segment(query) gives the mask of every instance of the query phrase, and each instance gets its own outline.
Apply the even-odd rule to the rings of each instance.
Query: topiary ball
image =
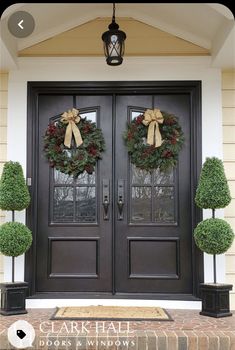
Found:
[[[32,243],[32,233],[29,229],[28,227],[21,223],[15,222],[8,222],[0,226],[0,252],[4,255],[9,256],[16,257],[23,254],[24,253],[29,249]]]
[[[234,238],[234,234],[229,224],[225,220],[216,218],[211,218],[200,222],[197,226],[194,231],[194,236],[195,242],[199,249],[209,254],[221,254],[225,252],[229,249],[232,244]]]

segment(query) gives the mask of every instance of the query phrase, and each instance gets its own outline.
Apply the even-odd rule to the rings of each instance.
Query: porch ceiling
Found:
[[[208,4],[198,3],[190,4],[184,3],[180,4],[122,3],[116,5],[116,15],[121,28],[127,32],[127,37],[131,40],[127,42],[126,54],[135,56],[162,55],[204,55],[210,53],[213,66],[224,68],[235,68],[235,24],[232,12],[222,4]],[[43,48],[46,42],[55,43],[57,39],[76,32],[79,36],[83,31],[85,44],[85,34],[84,27],[88,32],[88,40],[93,42],[88,46],[94,48],[92,53],[89,48],[79,48],[80,52],[72,52],[70,45],[62,50],[67,55],[67,48],[70,55],[102,55],[102,44],[99,33],[105,31],[112,15],[112,3],[70,3],[62,4],[44,3],[27,4],[22,3],[10,6],[2,15],[1,24],[1,40],[4,47],[4,53],[1,58],[1,69],[12,67],[14,62],[17,67],[17,55],[32,55],[32,46],[38,53]],[[12,36],[7,29],[7,20],[12,13],[20,10],[30,12],[35,19],[36,26],[32,35],[23,39],[18,39]],[[60,55],[57,51],[52,47],[48,55]],[[150,31],[152,36],[150,40],[145,39]],[[92,40],[92,29],[89,35],[89,27],[94,29]],[[153,46],[151,41],[158,43]],[[139,28],[135,34],[135,27]],[[165,38],[169,41],[164,43]]]
[[[107,28],[110,23],[110,18],[97,18],[97,19],[81,25],[30,47],[19,51],[19,56],[35,57],[40,56],[103,56],[103,47],[101,38],[102,34]],[[128,33],[125,56],[143,56],[176,55],[209,55],[209,50],[194,44],[158,29],[154,27],[135,20],[131,18],[116,18],[121,29]]]

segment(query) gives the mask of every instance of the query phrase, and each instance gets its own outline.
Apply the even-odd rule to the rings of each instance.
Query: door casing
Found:
[[[152,299],[198,300],[199,294],[199,285],[203,280],[203,255],[197,248],[192,240],[193,295],[177,294],[139,293],[116,293],[114,296],[109,293],[76,293],[72,292],[60,293],[52,292],[34,294],[36,290],[35,285],[36,243],[35,237],[36,233],[35,222],[32,217],[36,217],[37,211],[36,202],[37,204],[37,161],[36,163],[38,149],[34,146],[37,133],[35,119],[37,115],[37,103],[39,94],[69,94],[73,93],[86,95],[93,94],[102,95],[129,94],[136,95],[134,94],[182,93],[189,94],[192,102],[191,107],[191,191],[191,197],[195,198],[195,191],[201,168],[202,161],[201,98],[201,81],[116,81],[112,82],[28,82],[28,98],[27,121],[27,178],[32,178],[32,186],[30,187],[31,197],[31,204],[26,213],[26,223],[33,232],[33,244],[30,250],[26,253],[25,266],[25,279],[29,284],[31,298],[107,298]],[[196,227],[197,223],[202,220],[202,211],[193,203],[191,203],[192,231]]]

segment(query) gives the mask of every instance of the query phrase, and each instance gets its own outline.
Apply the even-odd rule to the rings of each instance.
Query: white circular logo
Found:
[[[8,339],[11,344],[15,347],[19,349],[27,348],[28,347],[32,347],[32,344],[35,338],[35,331],[32,325],[26,321],[22,320],[19,320],[15,322],[8,328]]]

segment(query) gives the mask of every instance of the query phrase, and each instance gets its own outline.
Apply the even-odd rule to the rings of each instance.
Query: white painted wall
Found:
[[[9,75],[8,116],[8,160],[20,161],[26,173],[26,129],[27,107],[27,81],[93,81],[148,80],[202,80],[202,138],[203,162],[206,157],[216,156],[222,159],[222,119],[221,96],[221,74],[220,69],[211,67],[210,57],[158,57],[140,58],[124,58],[124,62],[121,66],[111,67],[106,64],[104,58],[19,58],[19,69],[10,71]],[[212,256],[205,254],[204,259],[205,282],[213,282]],[[166,307],[200,308],[200,303],[190,302],[184,303],[174,301],[173,304],[167,301],[162,301],[157,304]],[[24,280],[24,257],[22,256],[16,259],[16,280]],[[218,282],[225,282],[225,265],[224,256],[218,256]],[[10,258],[5,258],[5,281],[11,281],[11,271]],[[58,305],[59,300],[49,303],[45,300],[36,303],[42,307]],[[16,213],[16,219],[24,223],[25,217],[24,212]],[[204,218],[210,217],[210,211],[204,210]],[[218,210],[216,216],[223,217],[223,210]],[[34,306],[36,301],[28,301],[28,307]],[[70,300],[66,305],[77,303]],[[132,302],[139,304],[139,300]]]

